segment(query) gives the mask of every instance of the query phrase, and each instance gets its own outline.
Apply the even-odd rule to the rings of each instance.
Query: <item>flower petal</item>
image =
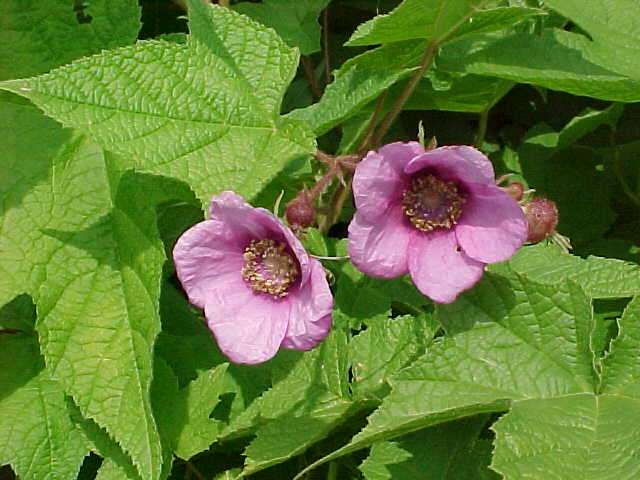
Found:
[[[224,191],[219,194],[212,196],[211,203],[209,209],[209,217],[215,217],[219,215],[223,212],[225,207],[229,207],[251,209],[252,207],[247,203],[243,197],[232,191]]]
[[[310,281],[295,292],[291,292],[289,320],[288,327],[282,345],[284,347],[299,350],[308,350],[312,348],[324,339],[330,331],[332,320],[333,297],[329,287],[324,269],[319,261],[311,259],[311,274]]]
[[[478,282],[482,276],[484,269],[484,264],[469,257],[458,248],[454,231],[434,231],[427,234],[413,236],[409,248],[408,261],[411,277],[415,285],[422,293],[438,303],[452,303],[461,292],[470,288]]]
[[[251,240],[269,238],[286,243],[296,257],[300,265],[301,277],[301,283],[307,283],[310,273],[308,254],[297,237],[274,215],[268,210],[261,208],[255,208],[248,204],[241,196],[229,191],[225,191],[213,197],[209,212],[211,220],[218,221],[225,225],[229,239],[242,245],[242,251],[248,245]]]
[[[173,250],[173,254],[177,275],[192,304],[204,309],[208,295],[218,287],[223,286],[230,281],[241,278],[241,271],[244,261],[242,256],[244,245],[236,242],[233,233],[228,226],[221,222],[212,220],[207,220],[197,224],[185,232],[178,240]]]
[[[357,210],[348,228],[348,250],[352,263],[362,272],[373,277],[392,278],[408,273],[407,254],[410,238],[414,231],[408,222],[400,206],[391,206],[380,218],[370,221]]]
[[[289,299],[276,300],[266,295],[254,292],[241,281],[239,282],[229,282],[224,290],[216,290],[209,297],[205,307],[205,314],[209,328],[211,329],[222,352],[231,360],[236,363],[254,364],[263,362],[273,357],[279,349],[287,329],[290,304]]]
[[[378,152],[370,151],[364,159],[357,165],[353,181],[353,189],[356,208],[360,211],[361,215],[371,220],[379,218],[386,209],[393,204],[400,202],[402,193],[408,181],[403,171],[411,159],[425,151],[418,142],[401,143],[397,142],[382,147]]]
[[[521,247],[527,238],[528,228],[527,222],[520,206],[505,192],[494,186],[476,184],[471,186],[469,195],[461,216],[455,229],[457,240],[467,255],[479,261],[486,263],[492,263],[507,260]]]
[[[492,164],[488,158],[475,148],[468,146],[447,146],[428,151],[421,155],[414,158],[405,168],[405,173],[409,175],[428,168],[435,169],[443,179],[458,181],[465,183],[472,182],[476,183],[491,184],[495,183],[495,175]]]

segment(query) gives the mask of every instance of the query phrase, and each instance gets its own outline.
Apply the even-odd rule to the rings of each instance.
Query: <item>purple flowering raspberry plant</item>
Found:
[[[640,8],[634,0],[1,0],[0,15],[0,480],[210,480],[604,479],[640,479],[640,174],[638,163],[640,147]]]
[[[487,157],[473,147],[463,146],[441,147],[427,151],[417,142],[388,144],[376,151],[369,152],[356,169],[353,182],[354,199],[357,210],[349,226],[349,253],[352,261],[362,272],[375,277],[392,278],[409,273],[413,281],[421,292],[439,303],[452,303],[461,292],[470,288],[481,279],[486,264],[507,260],[521,247],[527,238],[527,222],[520,206],[506,193],[496,186],[493,168]]]

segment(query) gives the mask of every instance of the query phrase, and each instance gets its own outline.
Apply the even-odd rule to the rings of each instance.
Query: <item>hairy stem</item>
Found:
[[[438,50],[438,43],[432,40],[428,45],[424,54],[419,68],[411,78],[392,106],[390,110],[381,122],[380,126],[374,135],[372,143],[375,148],[383,139],[402,110],[407,100],[410,98],[419,82],[433,61]]]

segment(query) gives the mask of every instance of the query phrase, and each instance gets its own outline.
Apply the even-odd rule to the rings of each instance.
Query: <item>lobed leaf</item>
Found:
[[[192,2],[190,21],[192,36],[187,45],[158,41],[148,41],[85,58],[41,76],[29,79],[3,82],[0,87],[28,98],[62,124],[84,130],[103,147],[123,156],[126,168],[177,178],[190,184],[203,204],[207,206],[212,193],[230,188],[248,197],[256,194],[291,158],[312,152],[315,146],[312,136],[302,124],[278,117],[278,112],[284,91],[295,73],[298,59],[296,51],[286,46],[274,32],[228,9]]]

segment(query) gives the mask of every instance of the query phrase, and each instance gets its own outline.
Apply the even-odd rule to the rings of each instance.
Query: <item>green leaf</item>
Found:
[[[164,330],[159,334],[156,344],[156,351],[175,373],[182,388],[211,369],[228,361],[219,350],[211,333],[204,322],[201,311],[197,310],[188,304],[185,296],[169,283],[164,282],[161,300],[161,316]],[[271,385],[271,370],[274,361],[259,365],[228,364],[224,393],[233,398],[230,403],[220,407],[223,413],[215,418],[225,422],[231,421],[244,411],[252,401],[262,394]]]
[[[320,51],[320,27],[317,20],[320,13],[328,4],[330,0],[298,0],[294,2],[287,0],[266,0],[262,3],[258,4],[246,2],[242,2],[233,6],[235,10],[275,30],[289,46],[297,47],[302,55],[307,55]]]
[[[612,104],[610,107],[600,110],[588,108],[580,114],[572,119],[559,133],[557,146],[560,148],[565,148],[575,143],[584,136],[601,126],[606,125],[614,130],[625,107],[621,104]]]
[[[102,463],[94,480],[139,480],[139,475],[138,477],[135,470],[128,469],[117,463],[112,458],[106,458]]]
[[[46,231],[50,236],[60,242],[47,263],[47,279],[37,303],[41,321],[38,327],[47,364],[74,399],[85,417],[93,419],[109,433],[131,457],[143,478],[159,478],[162,461],[160,441],[149,398],[152,369],[153,344],[160,327],[158,307],[164,250],[155,225],[155,205],[163,201],[166,195],[180,195],[180,187],[151,177],[128,175],[120,177],[111,160],[92,144],[81,139],[67,161],[67,169],[57,180],[64,186],[65,176],[71,180],[67,195],[81,188],[92,192],[92,214],[90,218],[80,210],[81,223],[68,213]]]
[[[450,319],[439,310],[439,318],[446,326],[462,316],[476,324],[456,335],[444,337],[430,348],[425,355],[391,379],[392,392],[369,418],[367,427],[353,438],[350,443],[313,464],[310,468],[383,440],[394,438],[429,426],[475,414],[508,410],[511,404],[519,400],[561,397],[576,393],[593,392],[595,383],[594,358],[589,336],[593,328],[593,314],[590,300],[579,287],[571,282],[547,286],[519,277],[510,279],[488,274],[483,282],[487,290],[479,294],[477,288],[465,294],[452,307],[460,314]]]
[[[359,468],[364,473],[367,480],[412,480],[418,478],[440,479],[444,480],[473,479],[485,480],[499,477],[488,469],[492,448],[491,441],[479,437],[488,420],[487,416],[481,415],[421,430],[392,442],[387,441],[374,444],[368,457]]]
[[[540,34],[516,33],[498,36],[473,36],[445,46],[437,60],[438,68],[452,73],[469,73],[501,78],[516,82],[536,85],[577,95],[622,102],[640,102],[640,82],[619,74],[588,57],[585,52],[589,49],[589,40],[581,35],[557,29],[546,29]]]
[[[14,140],[3,144],[12,175],[4,175],[3,229],[0,238],[5,253],[0,261],[3,280],[0,284],[0,299],[6,302],[19,293],[29,293],[37,304],[39,320],[38,330],[47,364],[66,392],[74,397],[85,416],[94,419],[110,433],[134,459],[145,478],[156,478],[160,468],[160,446],[148,399],[152,345],[159,326],[154,284],[159,281],[164,256],[160,240],[155,240],[155,211],[147,202],[154,197],[154,190],[143,191],[131,178],[120,181],[112,163],[97,146],[44,118],[37,110],[21,101],[3,95],[0,131],[8,131],[6,137]],[[167,191],[177,195],[180,190],[173,185]]]
[[[430,79],[422,79],[405,106],[405,110],[436,110],[477,113],[489,110],[494,105],[513,87],[513,83],[509,81],[474,75],[465,75],[461,77],[454,77],[447,89],[434,88],[434,82]],[[395,98],[396,89],[395,88],[389,98]]]
[[[225,189],[232,189],[248,197],[257,193],[293,156],[311,153],[315,146],[310,132],[299,123],[280,118],[278,113],[284,91],[296,72],[298,53],[284,44],[274,32],[229,9],[192,2],[190,22],[193,35],[187,45],[158,41],[148,41],[83,59],[39,77],[1,83],[0,87],[27,97],[59,122],[84,130],[101,145],[126,159],[126,168],[178,178],[190,184],[204,205],[208,204],[212,193]]]
[[[21,332],[29,334],[33,332],[35,320],[35,307],[31,298],[27,295],[20,295],[0,309],[0,329],[5,329],[18,330]]]
[[[256,431],[256,437],[247,448],[244,453],[246,457],[243,475],[249,475],[285,461],[304,452],[313,444],[329,436],[332,430],[349,418],[357,409],[351,402],[342,401],[314,411],[307,415],[294,417],[286,415],[267,423]]]
[[[475,75],[454,76],[443,74],[436,69],[426,74],[404,106],[404,110],[435,110],[476,113],[481,113],[490,109],[515,85],[511,81]],[[377,102],[372,102],[364,107],[358,107],[358,113],[346,119],[342,125],[342,136],[340,146],[340,152],[350,152],[357,149],[358,142],[364,134],[373,113],[377,106]],[[386,113],[391,107],[393,101],[405,87],[407,80],[397,82],[389,88],[386,94],[379,114]],[[350,108],[349,103],[344,103],[343,108]],[[376,86],[374,92],[380,93]],[[331,118],[326,119],[331,122]]]
[[[178,457],[187,460],[196,454],[208,448],[215,440],[219,431],[219,421],[210,418],[210,414],[219,402],[219,397],[224,391],[226,381],[225,376],[228,364],[222,364],[213,369],[203,373],[186,387],[181,390],[173,408],[186,413],[184,424],[179,426],[179,433],[176,440],[175,452]]]
[[[401,463],[411,459],[413,455],[397,442],[383,441],[384,442],[375,443],[372,447],[369,455],[362,464],[358,467],[364,475],[366,480],[391,480],[396,472],[391,472],[389,466]]]
[[[410,75],[419,67],[428,43],[420,37],[410,36],[411,40],[390,43],[347,60],[334,75],[336,79],[328,86],[319,102],[308,107],[296,110],[287,115],[287,118],[296,119],[309,124],[317,135],[321,135],[355,114],[396,83]],[[433,94],[435,98],[429,98],[431,88],[429,86],[426,97],[421,96],[418,89],[415,102],[438,102],[447,106],[446,95]],[[469,90],[477,90],[477,86],[470,86],[471,80],[467,80],[461,88],[464,88],[462,95],[469,95]],[[519,16],[510,17],[513,23],[527,17],[526,12],[519,12]],[[430,15],[434,12],[421,5],[416,11]],[[477,12],[477,15],[491,15],[497,10],[489,10],[485,12]],[[448,6],[441,11],[455,13],[455,8],[450,11]],[[457,4],[470,3],[465,0],[457,0]],[[389,17],[383,15],[375,18],[382,20]],[[463,14],[469,13],[467,5]],[[406,36],[408,30],[402,30]],[[410,13],[416,18],[415,12]],[[429,83],[423,80],[423,85]],[[379,68],[382,64],[386,68]]]
[[[338,71],[334,72],[335,79],[326,89],[321,99],[316,103],[308,107],[290,112],[286,117],[300,121],[309,125],[318,136],[323,134],[356,113],[373,100],[385,90],[401,79],[406,77],[419,66],[420,59],[426,47],[424,42],[409,41],[384,46],[364,53],[345,62]],[[380,65],[385,65],[384,69],[380,69]]]
[[[53,121],[46,118],[35,108],[18,97],[3,92],[0,96],[0,133],[6,141],[0,142],[0,156],[3,160],[2,174],[0,178],[0,189],[3,193],[3,201],[0,210],[2,225],[0,232],[0,249],[3,253],[0,257],[0,304],[4,304],[20,294],[27,293],[37,300],[38,290],[46,275],[45,266],[52,248],[50,240],[41,232],[49,225],[51,208],[54,197],[62,193],[59,188],[55,192],[52,183],[54,171],[60,172],[65,163],[64,154],[65,143],[71,138],[71,132],[63,130]],[[80,188],[76,194],[89,204],[92,199],[89,195],[83,196]]]
[[[136,0],[94,0],[85,3],[84,9],[74,8],[74,2],[67,0],[4,0],[0,5],[0,17],[2,21],[2,28],[0,32],[0,80],[25,77],[39,74],[77,59],[82,56],[97,53],[103,50],[131,44],[135,41],[140,27],[140,8]]]
[[[354,329],[359,329],[362,323],[373,319],[386,318],[391,314],[392,307],[400,314],[421,315],[429,303],[428,299],[417,290],[408,277],[403,277],[391,280],[385,280],[368,277],[356,269],[352,263],[345,262],[337,274],[334,314],[336,324],[344,324]],[[338,248],[337,255],[346,255],[346,241],[342,241]]]
[[[605,66],[616,72],[640,81],[640,62],[638,58],[640,54],[640,22],[637,15],[638,3],[632,0],[546,0],[546,5],[573,21],[588,33],[592,40],[587,51],[589,58],[597,59],[597,63]]]
[[[612,342],[610,355],[603,360],[603,381],[600,389],[602,392],[629,396],[640,399],[640,366],[637,361],[640,350],[640,295],[634,298],[627,306],[624,311],[618,326],[619,336]]]
[[[10,141],[3,144],[11,175],[3,175],[3,227],[0,238],[4,254],[0,260],[0,298],[4,303],[20,293],[29,293],[37,304],[41,348],[53,376],[59,381],[65,392],[73,397],[85,417],[93,419],[111,435],[133,459],[144,478],[158,478],[161,464],[160,444],[148,397],[151,378],[151,359],[153,343],[159,328],[158,308],[159,284],[165,257],[155,224],[155,204],[184,194],[185,189],[177,184],[139,175],[120,176],[119,161],[83,137],[64,130],[19,99],[4,95],[0,129]]]
[[[637,460],[639,435],[631,426],[640,421],[640,404],[639,399],[610,395],[575,394],[557,398],[529,400],[515,403],[511,412],[500,419],[493,427],[496,433],[496,445],[492,468],[504,475],[506,479],[533,478],[581,478],[586,480],[607,479],[635,479],[640,473],[640,464]]]
[[[403,367],[422,354],[430,343],[436,330],[436,326],[430,316],[424,315],[416,317],[409,315],[396,318],[375,317],[367,321],[367,329],[355,336],[349,344],[353,378],[351,387],[356,397],[368,397],[381,398],[386,392],[386,387],[390,377]]]
[[[50,379],[39,353],[36,337],[20,334],[0,337],[0,408],[2,412],[0,416],[0,465],[10,464],[22,480],[45,480],[63,478],[75,478],[88,451],[88,445],[83,435],[74,425],[68,415],[64,392],[58,383]]]
[[[380,15],[358,27],[348,42],[348,46],[362,46],[396,42],[415,39],[428,39],[438,43],[472,33],[489,32],[508,27],[529,17],[544,13],[540,10],[522,7],[509,7],[486,10],[479,10],[490,2],[486,0],[405,0],[389,14]]]
[[[554,245],[539,244],[520,249],[507,265],[494,265],[493,270],[501,272],[502,268],[506,267],[538,282],[552,284],[569,280],[579,283],[592,298],[602,299],[628,297],[640,295],[640,266],[635,263],[614,259],[591,256],[585,259],[565,253],[558,247]]]
[[[158,428],[161,437],[163,462],[160,478],[167,479],[171,471],[174,451],[178,428],[184,423],[184,413],[182,409],[176,408],[175,401],[178,396],[178,388],[177,381],[171,370],[161,358],[155,357],[154,362],[154,377],[151,389],[151,397],[154,415],[157,420]],[[91,444],[91,451],[105,458],[98,472],[97,478],[101,480],[121,479],[134,480],[142,479],[132,461],[131,457],[124,452],[117,442],[112,439],[107,432],[92,420],[83,418],[78,408],[73,402],[69,401],[67,405],[72,419],[76,425],[84,434]]]
[[[260,424],[260,420],[271,420],[284,416],[304,416],[313,417],[316,410],[320,411],[324,408],[332,408],[337,404],[343,403],[348,394],[344,385],[348,378],[348,366],[344,361],[346,354],[346,343],[345,332],[335,328],[317,349],[301,354],[297,352],[281,352],[274,360],[272,367],[274,374],[273,385],[244,410],[222,433],[222,439],[243,434]]]

